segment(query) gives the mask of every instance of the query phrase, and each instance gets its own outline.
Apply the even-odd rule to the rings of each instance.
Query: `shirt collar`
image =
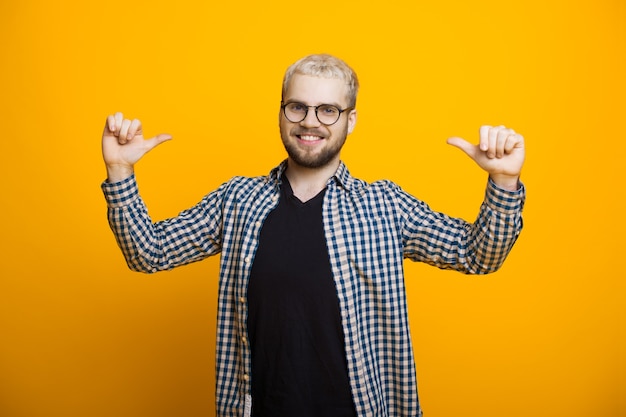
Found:
[[[355,180],[351,175],[345,164],[342,161],[334,175],[331,179],[332,182],[333,178],[337,183],[337,184],[341,186],[347,190],[352,191],[357,184]]]
[[[360,182],[355,179],[350,173],[343,161],[341,161],[334,175],[328,180],[327,185],[330,185],[333,181],[350,192],[361,187]],[[267,181],[273,183],[277,186],[280,186],[282,176],[287,168],[287,160],[285,159],[280,165],[271,170],[267,178]]]
[[[278,186],[280,185],[282,176],[286,169],[287,165],[287,160],[285,159],[286,160],[282,161],[280,165],[272,169],[269,174],[267,178],[267,182],[270,183],[270,182]]]

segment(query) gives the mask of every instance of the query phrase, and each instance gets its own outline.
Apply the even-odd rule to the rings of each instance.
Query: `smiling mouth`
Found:
[[[296,135],[299,140],[307,142],[312,142],[319,141],[323,139],[321,136],[311,135]]]

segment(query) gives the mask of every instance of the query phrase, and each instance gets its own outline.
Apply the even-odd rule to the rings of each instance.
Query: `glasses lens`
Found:
[[[306,115],[307,115],[308,107],[301,103],[293,102],[288,104],[284,106],[284,113],[287,119],[293,123],[297,123],[305,119]]]
[[[338,119],[340,115],[340,110],[336,107],[332,105],[320,105],[317,109],[317,116],[319,121],[324,124],[329,125],[334,124]]]

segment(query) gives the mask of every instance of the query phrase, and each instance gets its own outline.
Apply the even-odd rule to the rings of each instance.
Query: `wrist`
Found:
[[[510,191],[517,191],[519,188],[519,176],[499,175],[495,175],[491,174],[490,178],[494,183],[497,186],[502,189]]]
[[[134,167],[127,165],[106,165],[107,173],[107,182],[112,183],[118,182],[123,180],[133,175],[134,171]]]

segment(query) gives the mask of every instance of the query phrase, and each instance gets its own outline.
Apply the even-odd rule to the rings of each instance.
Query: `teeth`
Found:
[[[318,136],[317,136],[304,135],[300,136],[300,139],[307,141],[315,141],[320,139],[320,137]]]

